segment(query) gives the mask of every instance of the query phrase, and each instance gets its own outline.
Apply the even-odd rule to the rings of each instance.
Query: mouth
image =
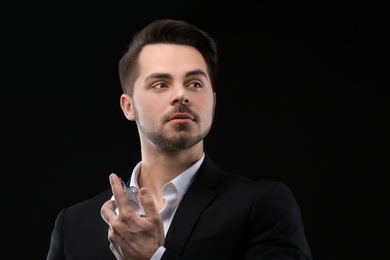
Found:
[[[189,121],[194,121],[194,117],[187,113],[178,113],[174,114],[170,117],[169,117],[168,121],[171,121],[179,123],[185,123]]]

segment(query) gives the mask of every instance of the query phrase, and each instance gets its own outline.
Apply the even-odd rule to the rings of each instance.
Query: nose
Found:
[[[190,102],[189,97],[186,95],[184,95],[181,99],[181,103],[183,104],[187,104],[187,106]]]
[[[188,95],[186,94],[185,90],[180,90],[182,91],[178,91],[175,96],[173,100],[174,105],[175,104],[179,103],[177,104],[182,104],[189,105],[190,103],[190,99]]]

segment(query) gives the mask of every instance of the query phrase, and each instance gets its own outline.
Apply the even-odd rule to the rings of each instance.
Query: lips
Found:
[[[173,115],[169,118],[169,121],[174,120],[194,120],[194,117],[187,113],[177,113]]]

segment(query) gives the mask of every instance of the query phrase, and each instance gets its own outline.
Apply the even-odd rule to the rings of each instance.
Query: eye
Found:
[[[153,89],[161,89],[166,88],[166,84],[162,82],[158,82],[154,84],[151,86]]]
[[[191,82],[188,86],[191,88],[199,89],[203,87],[202,83],[197,81],[193,81],[195,82]]]

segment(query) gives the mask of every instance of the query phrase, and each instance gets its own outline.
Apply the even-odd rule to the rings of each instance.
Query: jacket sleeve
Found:
[[[64,254],[63,243],[62,228],[66,209],[63,209],[58,215],[55,221],[55,225],[53,230],[51,236],[50,244],[48,254],[46,259],[49,260],[64,260],[66,259]]]
[[[312,258],[307,240],[304,231],[303,223],[299,206],[290,189],[283,183],[272,181],[258,181],[254,184],[257,191],[257,195],[254,201],[253,210],[249,224],[247,237],[249,238],[247,245],[247,249],[245,252],[245,259],[291,259],[312,260]]]

